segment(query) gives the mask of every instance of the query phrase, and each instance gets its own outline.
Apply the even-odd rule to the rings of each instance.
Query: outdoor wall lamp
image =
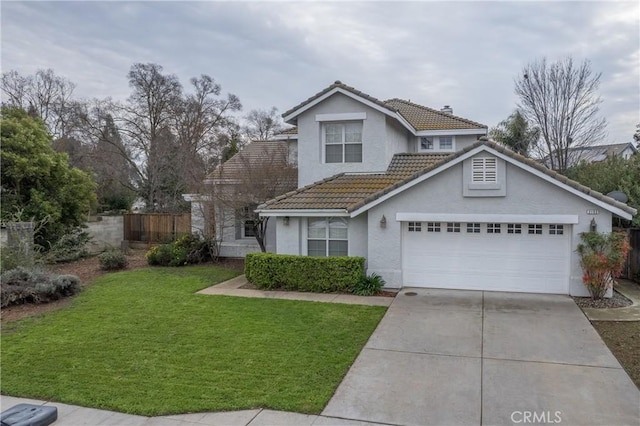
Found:
[[[289,222],[290,218],[287,216],[286,215],[283,219],[283,222],[285,226],[289,226]]]
[[[596,232],[597,230],[597,224],[594,217],[593,219],[592,217],[590,224],[590,231],[592,232]]]
[[[385,215],[383,215],[380,221],[380,227],[382,228],[386,228],[386,219]]]

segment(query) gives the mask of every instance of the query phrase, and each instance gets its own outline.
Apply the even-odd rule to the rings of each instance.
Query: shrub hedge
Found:
[[[120,250],[116,249],[112,249],[105,252],[99,255],[98,257],[101,269],[107,271],[124,269],[128,266],[128,261],[126,257]]]
[[[329,292],[350,292],[360,281],[365,274],[364,269],[365,261],[364,257],[314,257],[291,255],[285,255],[269,253],[249,253],[245,258],[245,274],[249,282],[262,289],[280,289],[292,291],[300,291],[324,293]]]
[[[0,307],[4,308],[8,306],[26,303],[45,303],[56,300],[76,294],[81,290],[80,281],[77,276],[69,275],[55,275],[43,270],[18,267],[18,268],[5,272],[0,275]]]

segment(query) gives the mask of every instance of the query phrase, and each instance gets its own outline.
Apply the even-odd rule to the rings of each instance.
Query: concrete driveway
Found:
[[[640,393],[571,298],[567,296],[425,289],[404,289],[397,297],[322,414],[339,418],[399,425],[499,425],[505,424],[640,425]]]

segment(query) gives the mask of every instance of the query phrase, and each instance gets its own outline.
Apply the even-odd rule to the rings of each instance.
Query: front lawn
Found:
[[[198,290],[233,277],[237,272],[209,266],[146,269],[110,274],[100,278],[67,308],[41,317],[19,321],[3,326],[1,362],[2,370],[1,393],[9,395],[42,399],[143,415],[158,415],[191,412],[233,410],[261,407],[307,413],[318,413],[323,409],[348,369],[384,314],[386,308],[365,306],[199,295],[193,294]]]

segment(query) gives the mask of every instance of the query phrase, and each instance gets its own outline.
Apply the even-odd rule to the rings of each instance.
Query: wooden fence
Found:
[[[173,214],[152,213],[150,214],[124,214],[124,240],[136,242],[157,243],[169,242],[174,240],[180,236],[191,232],[191,213],[177,214]]]

